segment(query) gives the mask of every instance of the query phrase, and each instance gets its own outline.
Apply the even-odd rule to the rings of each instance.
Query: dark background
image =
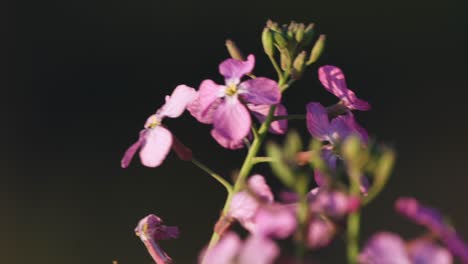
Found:
[[[394,176],[381,197],[364,211],[363,230],[365,236],[381,229],[404,232],[407,238],[423,230],[393,213],[393,200],[400,195],[416,196],[426,203],[438,207],[451,218],[464,237],[468,238],[467,184],[468,132],[466,98],[467,52],[466,7],[462,1],[225,1],[167,1],[153,0],[115,1],[101,0],[57,1],[45,0],[2,3],[2,63],[6,62],[5,77],[2,81],[0,175],[0,263],[109,263],[116,258],[122,264],[150,263],[150,258],[133,230],[139,219],[150,213],[158,214],[170,225],[178,225],[182,231],[181,239],[164,243],[164,247],[178,263],[194,263],[198,253],[207,241],[224,200],[223,188],[190,163],[179,161],[172,153],[163,165],[156,169],[143,168],[138,161],[124,171],[119,164],[123,152],[133,142],[147,117],[162,104],[164,95],[169,94],[176,85],[182,83],[195,87],[206,77],[222,81],[216,66],[228,56],[223,45],[226,38],[233,38],[245,52],[257,54],[257,74],[275,77],[262,51],[258,37],[268,17],[284,24],[292,20],[316,23],[318,31],[328,35],[326,51],[318,65],[329,63],[342,67],[347,75],[349,84],[359,96],[373,103],[373,111],[357,114],[360,123],[381,140],[392,143],[400,153]],[[199,158],[227,177],[241,164],[243,151],[231,152],[219,147],[209,135],[209,127],[197,123],[186,114],[180,119],[165,122],[179,138],[192,148]],[[328,105],[336,100],[318,84],[315,65],[283,98],[291,113],[304,113],[304,103],[317,99]],[[329,263],[340,263],[343,250],[328,253]],[[296,121],[290,124],[306,135],[304,124]]]

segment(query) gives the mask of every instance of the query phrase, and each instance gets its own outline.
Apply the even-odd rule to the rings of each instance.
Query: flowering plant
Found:
[[[324,89],[337,97],[337,104],[325,106],[318,102],[311,102],[304,106],[305,114],[289,114],[281,95],[292,90],[292,86],[311,68],[315,67],[324,47],[325,35],[316,36],[314,26],[294,22],[281,26],[269,20],[261,35],[263,49],[277,74],[277,79],[255,76],[256,57],[252,53],[245,58],[234,42],[227,40],[226,45],[231,57],[219,63],[219,72],[224,78],[224,84],[218,84],[211,80],[203,80],[197,90],[186,85],[177,86],[161,108],[149,117],[136,142],[128,148],[121,161],[122,168],[127,168],[138,150],[141,162],[146,167],[157,167],[163,162],[171,149],[183,160],[190,161],[218,181],[227,191],[226,200],[207,247],[201,251],[198,262],[206,264],[261,263],[290,263],[292,253],[278,245],[283,240],[292,239],[294,246],[296,263],[310,263],[317,251],[327,246],[341,234],[345,235],[348,262],[373,264],[431,263],[438,264],[451,263],[455,257],[468,264],[468,247],[437,210],[425,206],[413,198],[401,198],[396,201],[395,210],[428,230],[428,234],[405,242],[399,235],[384,231],[373,235],[360,249],[359,232],[361,211],[378,196],[388,181],[395,159],[394,149],[369,139],[368,133],[356,120],[353,111],[368,111],[372,106],[348,88],[343,70],[333,65],[317,66],[319,80]],[[246,148],[246,156],[233,183],[193,157],[192,150],[187,147],[161,123],[164,118],[178,118],[186,110],[200,123],[212,125],[211,135],[217,144],[229,150]],[[178,238],[179,228],[164,225],[161,218],[152,214],[140,220],[135,230],[156,263],[165,264],[173,261],[159,244],[160,240]],[[304,120],[310,135],[310,143],[305,146],[299,134],[287,126],[290,119]],[[270,163],[272,173],[268,177],[255,173],[255,166],[260,163]],[[276,177],[285,189],[276,196],[268,184],[270,177]],[[282,145],[267,140],[269,134],[286,135]],[[237,222],[249,233],[242,239],[232,228]]]

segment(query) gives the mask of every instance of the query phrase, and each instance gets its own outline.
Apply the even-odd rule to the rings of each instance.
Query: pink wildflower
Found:
[[[153,214],[151,214],[141,220],[140,220],[135,230],[136,235],[139,236],[142,241],[155,262],[158,264],[167,264],[172,262],[171,258],[163,251],[157,242],[160,240],[173,239],[178,237],[179,233],[178,228],[176,227],[162,225],[163,222],[160,218]]]
[[[233,149],[241,148],[243,139],[248,135],[251,125],[251,118],[248,110],[245,104],[260,105],[275,105],[280,102],[281,96],[278,84],[273,80],[263,77],[259,77],[241,82],[242,77],[252,71],[255,63],[255,59],[253,55],[249,55],[246,61],[232,59],[228,59],[222,62],[219,66],[219,70],[225,79],[225,85],[219,85],[211,80],[206,80],[201,83],[196,100],[188,107],[189,112],[199,121],[207,124],[213,124],[213,129],[211,134],[219,144],[226,148]]]
[[[140,157],[142,164],[148,167],[157,167],[163,162],[169,151],[172,146],[179,156],[185,159],[189,159],[191,155],[190,150],[186,149],[171,133],[170,131],[161,124],[162,120],[166,117],[173,118],[179,117],[186,108],[188,104],[193,101],[197,93],[194,89],[184,85],[180,85],[176,87],[171,96],[166,96],[166,101],[164,105],[148,118],[145,124],[144,129],[140,132],[138,141],[128,148],[121,161],[121,166],[124,168],[128,167],[137,150],[140,149]]]
[[[355,93],[351,90],[347,88],[345,77],[341,69],[335,66],[327,65],[319,68],[319,79],[326,90],[338,97],[345,106],[351,110],[368,111],[371,107],[369,103],[356,97]]]

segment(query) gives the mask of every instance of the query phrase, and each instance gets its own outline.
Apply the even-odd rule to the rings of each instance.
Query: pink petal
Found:
[[[234,218],[243,224],[247,223],[247,222],[251,223],[253,218],[255,215],[259,207],[259,202],[250,194],[246,191],[242,191],[235,194],[232,199],[228,214],[230,217]]]
[[[146,131],[144,144],[143,142],[140,153],[140,157],[142,164],[148,167],[156,167],[160,165],[166,157],[171,147],[173,139],[172,140],[172,135],[169,130],[161,126],[157,126]]]
[[[204,80],[200,85],[198,92],[194,100],[188,105],[187,109],[199,122],[207,124],[211,124],[213,121],[213,117],[214,113],[219,105],[221,101],[220,94],[223,88],[224,87],[215,83],[211,80]]]
[[[310,221],[307,232],[307,244],[309,248],[314,249],[320,248],[324,247],[328,245],[332,239],[335,233],[335,229],[333,225],[330,221],[317,217],[313,217]]]
[[[146,134],[146,129],[145,129],[141,131],[140,132],[138,141],[131,145],[126,151],[121,161],[121,166],[122,168],[126,168],[128,167],[136,152],[141,146],[145,140],[144,138],[145,132]]]
[[[220,74],[224,76],[226,80],[226,84],[232,84],[230,83],[238,84],[243,76],[249,73],[253,70],[255,63],[255,58],[252,54],[248,56],[246,61],[243,61],[231,58],[224,61],[219,65],[219,70]]]
[[[453,260],[452,256],[448,250],[430,241],[422,239],[420,239],[411,243],[409,248],[409,252],[412,263],[437,264],[452,264]]]
[[[319,103],[312,102],[312,103],[307,104],[306,108],[307,110],[306,119],[307,123],[307,127],[310,133],[315,137],[320,140],[329,140],[328,134],[330,126],[326,109]]]
[[[225,148],[230,149],[240,149],[244,147],[244,139],[234,140],[229,139],[220,134],[215,130],[213,129],[211,132],[212,137],[222,146]]]
[[[278,84],[274,81],[270,79],[262,77],[256,77],[258,78],[248,80],[243,82],[239,85],[239,89],[244,92],[241,96],[249,103],[258,105],[263,104],[271,105],[280,103],[281,98],[281,93]]]
[[[363,100],[357,98],[354,92],[348,89],[346,83],[345,77],[341,69],[335,66],[327,65],[319,68],[319,79],[324,87],[330,92],[336,96],[343,101],[346,106],[350,109],[365,111],[371,108],[370,104]]]
[[[238,262],[236,263],[251,264],[249,263],[262,264],[272,264],[279,255],[280,251],[279,247],[271,240],[267,238],[260,236],[249,236],[245,242],[240,252]]]
[[[257,120],[262,123],[264,122],[271,106],[269,105],[257,105],[247,104],[248,108],[252,111]],[[274,121],[271,123],[269,131],[272,133],[277,134],[285,134],[288,128],[288,124],[287,120],[277,120],[279,121]],[[287,115],[287,111],[283,104],[277,104],[274,112],[274,116],[285,116]]]
[[[279,205],[262,208],[258,210],[254,220],[255,224],[251,232],[257,235],[276,238],[280,239],[284,239],[288,237],[296,230],[297,222],[296,218],[293,211],[286,207]]]
[[[274,199],[273,194],[270,188],[267,184],[264,177],[262,175],[256,174],[257,175],[252,175],[248,180],[248,186],[251,191],[252,191],[260,198],[265,202],[270,203],[272,203]]]
[[[207,250],[205,254],[201,254],[203,255],[200,262],[202,264],[230,264],[234,263],[234,261],[242,244],[242,242],[238,236],[234,233],[230,232],[226,233],[216,245],[210,249]]]
[[[407,254],[404,241],[397,235],[387,232],[382,232],[372,236],[359,256],[359,264],[411,264],[408,254]]]
[[[229,99],[220,104],[218,108],[214,114],[213,124],[217,134],[221,136],[230,141],[237,141],[241,140],[247,136],[250,130],[251,124],[251,119],[249,113],[244,105],[240,103],[237,99],[233,99],[229,98]]]
[[[176,87],[171,96],[166,96],[166,101],[164,105],[158,111],[158,116],[162,117],[168,116],[166,117],[174,118],[180,116],[190,103],[195,99],[196,95],[196,91],[192,88],[185,85],[180,85]]]

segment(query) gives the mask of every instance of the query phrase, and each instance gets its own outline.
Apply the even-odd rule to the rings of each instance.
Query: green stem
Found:
[[[357,258],[359,254],[359,245],[360,215],[360,211],[358,210],[348,215],[347,224],[347,256],[349,264],[357,264]],[[360,176],[353,173],[350,180],[350,195],[360,195],[359,177],[352,177],[355,176]]]
[[[233,191],[233,188],[231,184],[219,175],[210,169],[199,161],[192,157],[191,162],[202,170],[209,174],[211,176],[225,187],[228,193],[228,196],[230,196]]]
[[[268,55],[270,56],[268,56],[271,62],[277,73],[279,81],[280,80],[282,80],[283,76],[281,68],[279,66],[274,58],[275,57]],[[281,85],[280,86],[281,88]]]
[[[253,159],[253,163],[256,164],[266,162],[273,162],[274,160],[270,157],[254,157]]]

